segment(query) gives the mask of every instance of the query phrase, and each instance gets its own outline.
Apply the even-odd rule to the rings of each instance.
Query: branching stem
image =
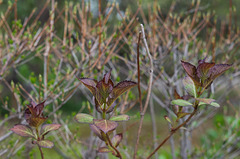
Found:
[[[172,129],[170,133],[159,145],[147,158],[148,159],[150,159],[168,140],[175,132],[189,122],[192,117],[194,116],[198,109],[198,102],[196,102],[194,106],[194,110],[186,120],[181,124],[175,128],[172,128]]]
[[[122,159],[122,157],[120,153],[115,146],[114,147],[110,139],[108,134],[106,134],[107,139],[110,146],[110,147],[114,149],[116,153],[116,157],[120,158],[121,159]]]

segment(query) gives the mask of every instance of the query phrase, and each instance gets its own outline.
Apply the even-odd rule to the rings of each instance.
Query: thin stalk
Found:
[[[149,60],[150,66],[150,74],[148,86],[148,90],[146,99],[145,104],[141,113],[140,123],[139,126],[137,136],[136,146],[135,147],[134,154],[133,158],[136,159],[136,155],[137,153],[138,147],[141,131],[144,118],[145,113],[148,107],[149,102],[151,93],[153,78],[153,62],[152,57],[149,50],[145,35],[143,24],[139,25],[141,26],[141,30],[144,44]]]
[[[41,153],[41,158],[44,159],[43,151],[42,150],[41,145],[40,147],[37,143],[40,153]],[[37,138],[38,141],[40,139],[39,135],[39,131],[37,126],[36,130]]]
[[[140,111],[141,113],[143,108],[142,107],[142,97],[140,83],[140,56],[139,58],[140,54],[139,52],[140,44],[141,37],[141,33],[140,31],[139,35],[137,49],[137,62],[138,76],[138,85],[139,99],[140,107]]]
[[[106,103],[104,103],[104,106],[102,116],[103,119],[106,119]]]
[[[43,153],[42,148],[38,145],[39,150],[41,154],[41,158],[44,159],[44,157]]]
[[[150,159],[168,140],[176,131],[177,133],[178,128],[179,129],[190,121],[190,119],[194,116],[198,109],[198,102],[196,102],[194,108],[194,110],[191,114],[186,120],[187,121],[185,121],[181,124],[175,128],[172,128],[171,132],[170,133],[159,145],[147,158],[148,159]]]
[[[110,146],[110,147],[114,149],[117,154],[115,156],[121,159],[122,159],[122,157],[120,153],[115,146],[114,147],[110,139],[108,134],[106,134],[107,139]]]

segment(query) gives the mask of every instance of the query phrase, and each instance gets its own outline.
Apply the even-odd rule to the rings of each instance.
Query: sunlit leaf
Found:
[[[121,132],[120,134],[115,135],[112,139],[113,140],[111,140],[114,147],[117,147],[122,140],[123,136]]]
[[[46,135],[48,132],[59,129],[61,126],[60,124],[47,124],[43,125],[41,129],[41,133],[42,135]]]
[[[117,129],[115,128],[119,125],[118,124],[117,122],[103,119],[100,120],[94,119],[93,120],[94,125],[105,133],[106,133],[115,129]]]
[[[185,100],[181,99],[176,99],[178,100],[172,100],[171,104],[175,105],[184,106],[192,106],[192,103],[189,102]]]
[[[214,102],[213,102],[209,105],[216,107],[220,107],[220,105],[218,103]]]
[[[25,137],[30,137],[37,138],[36,134],[34,133],[33,132],[31,128],[25,125],[19,124],[17,125],[16,125],[12,128],[10,130],[19,135]]]
[[[83,123],[92,124],[93,122],[94,117],[88,114],[82,113],[80,113],[75,116],[75,120],[80,123]]]
[[[99,153],[106,153],[113,152],[107,147],[100,147],[98,150]]]
[[[53,142],[52,142],[48,140],[39,140],[41,141],[36,141],[36,142],[40,147],[47,148],[52,148],[54,146]]]
[[[131,118],[127,115],[123,114],[123,115],[114,116],[109,119],[109,120],[116,121],[127,121]]]
[[[196,87],[192,79],[188,76],[186,76],[183,80],[183,84],[185,89],[188,93],[190,95],[196,98],[197,96]]]

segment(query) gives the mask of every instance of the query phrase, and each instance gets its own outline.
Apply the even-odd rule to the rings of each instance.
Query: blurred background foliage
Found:
[[[50,118],[54,121],[64,125],[61,134],[53,134],[49,137],[56,141],[56,145],[53,150],[44,150],[48,157],[67,158],[80,158],[85,155],[97,154],[95,146],[90,150],[93,140],[89,137],[90,131],[87,125],[76,125],[72,117],[78,112],[86,112],[95,113],[91,101],[91,95],[76,81],[75,74],[80,77],[88,77],[99,79],[107,71],[113,67],[112,78],[117,82],[121,80],[130,79],[136,81],[136,46],[139,30],[139,24],[144,23],[151,52],[154,56],[155,78],[153,93],[154,117],[149,109],[144,121],[139,157],[143,154],[151,151],[153,143],[159,143],[168,133],[168,125],[162,116],[171,114],[169,103],[173,97],[173,89],[177,88],[183,95],[181,80],[184,75],[180,65],[180,59],[190,60],[196,64],[198,60],[207,56],[218,63],[231,63],[235,65],[211,89],[214,93],[214,97],[221,105],[221,109],[204,108],[197,118],[189,125],[190,134],[182,131],[174,137],[175,143],[175,148],[170,144],[160,150],[156,158],[162,159],[167,158],[222,158],[238,158],[240,154],[240,136],[239,129],[240,125],[239,112],[239,66],[240,60],[239,45],[240,5],[239,0],[216,0],[212,1],[201,0],[198,11],[200,15],[193,29],[197,28],[194,32],[198,29],[197,25],[204,21],[207,15],[212,15],[195,38],[192,33],[185,32],[189,42],[183,34],[178,39],[177,29],[181,26],[174,23],[174,16],[179,17],[181,22],[186,21],[186,31],[191,24],[191,20],[194,16],[196,1],[188,0],[144,0],[140,1],[134,0],[118,0],[100,1],[104,19],[111,10],[111,5],[114,4],[113,10],[101,32],[102,44],[101,49],[105,51],[104,56],[96,66],[91,68],[98,57],[99,50],[97,41],[99,33],[98,0],[85,0],[84,5],[82,0],[63,1],[55,0],[57,4],[55,14],[56,21],[53,28],[49,24],[52,7],[50,0],[42,11],[47,1],[31,0],[0,0],[1,20],[8,9],[16,3],[16,10],[11,9],[0,28],[1,61],[0,70],[4,68],[4,64],[8,61],[8,53],[12,53],[13,61],[1,75],[0,94],[1,100],[0,117],[2,130],[0,134],[1,149],[0,154],[7,158],[15,157],[22,158],[24,154],[33,158],[39,158],[37,149],[29,145],[30,141],[15,137],[8,140],[4,139],[10,136],[8,129],[15,123],[23,122],[20,118],[25,107],[29,102],[31,95],[36,100],[40,101],[48,97],[48,105],[45,114],[50,114]],[[136,88],[120,99],[119,104],[127,107],[128,113],[131,117],[131,122],[122,125],[122,129],[127,130],[124,135],[126,139],[120,150],[125,153],[127,159],[131,155],[135,142],[137,123],[140,117],[138,105],[134,104],[137,98]],[[148,77],[148,60],[145,56],[146,52],[142,49],[141,61],[142,67],[142,86],[145,90]],[[82,25],[85,17],[81,19],[81,8],[86,8],[90,5],[91,9],[82,14],[86,16],[89,29],[84,37],[82,28],[78,26],[78,21]],[[11,38],[6,30],[12,30],[13,37],[19,33],[27,18],[32,12],[34,8],[36,10],[19,39]],[[47,77],[44,74],[46,60],[45,53],[49,44],[52,50],[49,56],[49,73]],[[185,143],[186,147],[193,145],[191,149],[181,149],[181,144],[190,139],[190,144]],[[80,15],[74,18],[74,5],[80,5],[77,11]],[[160,18],[155,21],[151,19],[156,14],[155,7],[162,7],[157,9],[157,14]],[[145,18],[140,12],[134,17],[138,9],[140,3]],[[36,40],[35,36],[40,39],[36,45],[32,46],[31,42]],[[157,135],[152,134],[154,123],[157,128]],[[42,12],[37,23],[33,25],[35,18]],[[26,50],[18,50],[23,43]],[[66,7],[69,11],[68,16],[64,15]],[[109,62],[103,61],[111,54]],[[126,109],[120,109],[115,113],[121,113]],[[64,16],[68,18],[68,25],[64,20]],[[110,155],[101,158],[114,158]],[[170,11],[174,3],[174,11]],[[69,30],[65,33],[66,25]],[[217,35],[213,34],[217,29]],[[40,31],[44,32],[40,37]],[[48,82],[44,83],[45,77]],[[229,34],[229,23],[231,26]]]

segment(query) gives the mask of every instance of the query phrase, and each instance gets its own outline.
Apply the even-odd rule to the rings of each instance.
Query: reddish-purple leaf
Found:
[[[201,84],[200,85],[200,80],[197,76],[197,70],[195,66],[187,62],[181,61],[181,63],[184,69],[188,75],[194,82],[196,86],[200,86]]]
[[[137,85],[137,83],[132,81],[121,81],[123,82],[119,82],[115,87],[114,85],[113,91],[110,95],[110,99],[109,97],[107,104],[108,102],[108,105],[110,105],[121,95],[128,90]]]
[[[36,139],[37,138],[35,133],[33,133],[32,129],[29,127],[25,125],[19,124],[17,125],[16,125],[12,128],[10,130],[19,135],[25,137],[32,137]]]
[[[111,76],[111,69],[109,72],[104,75],[103,82],[106,84],[108,84]]]
[[[182,98],[178,93],[175,88],[174,93],[174,98],[177,99],[182,99]]]
[[[48,140],[39,140],[41,141],[36,141],[36,142],[40,147],[47,148],[52,148],[54,145],[54,143]]]
[[[103,80],[98,82],[96,88],[97,86],[96,96],[95,96],[97,101],[101,104],[99,105],[101,105],[106,102],[107,99],[109,95],[112,91],[113,90],[113,86],[114,86],[112,81],[110,78],[108,82],[106,85],[103,81]]]
[[[35,116],[36,118],[37,115],[35,110],[33,106],[31,105],[27,105],[28,108],[27,109],[29,110],[30,114],[30,116]]]
[[[118,125],[118,123],[113,121],[102,119],[100,120],[94,119],[93,122],[96,127],[101,130],[105,133],[106,133],[110,131],[115,130]]]
[[[216,64],[215,66],[210,69],[208,74],[209,74],[211,80],[213,80],[222,74],[232,66],[233,65],[225,64]]]
[[[198,65],[199,65],[203,63],[205,63],[205,61],[207,57],[207,55],[205,58],[198,61]]]
[[[87,78],[79,78],[77,77],[79,81],[83,83],[91,92],[95,97],[96,92],[96,88],[97,82],[95,79]]]
[[[93,131],[95,135],[99,137],[100,139],[104,141],[103,137],[102,137],[100,129],[97,128],[94,124],[90,124],[90,127],[92,131]]]
[[[48,132],[59,129],[61,126],[60,124],[46,124],[42,126],[41,129],[41,133],[42,135],[46,135]]]
[[[182,61],[181,62],[181,63],[184,69],[188,75],[192,78],[194,78],[195,74],[196,76],[197,71],[196,67],[190,63]]]
[[[39,104],[34,107],[34,111],[36,115],[36,116],[40,116],[42,114],[44,106],[45,101],[43,101],[43,102]]]
[[[24,113],[24,117],[27,121],[28,123],[28,119],[29,120],[31,116],[31,112],[29,108],[27,108]]]
[[[37,127],[44,123],[46,121],[47,117],[31,117],[29,120],[29,125],[35,127]]]
[[[197,70],[197,76],[203,81],[209,77],[208,73],[210,68],[211,68],[216,64],[214,63],[202,63],[198,65]]]
[[[106,153],[113,152],[107,147],[101,147],[98,149],[99,153]]]
[[[123,136],[123,134],[121,133],[116,135],[111,139],[113,140],[111,140],[114,147],[117,147],[122,140]]]

